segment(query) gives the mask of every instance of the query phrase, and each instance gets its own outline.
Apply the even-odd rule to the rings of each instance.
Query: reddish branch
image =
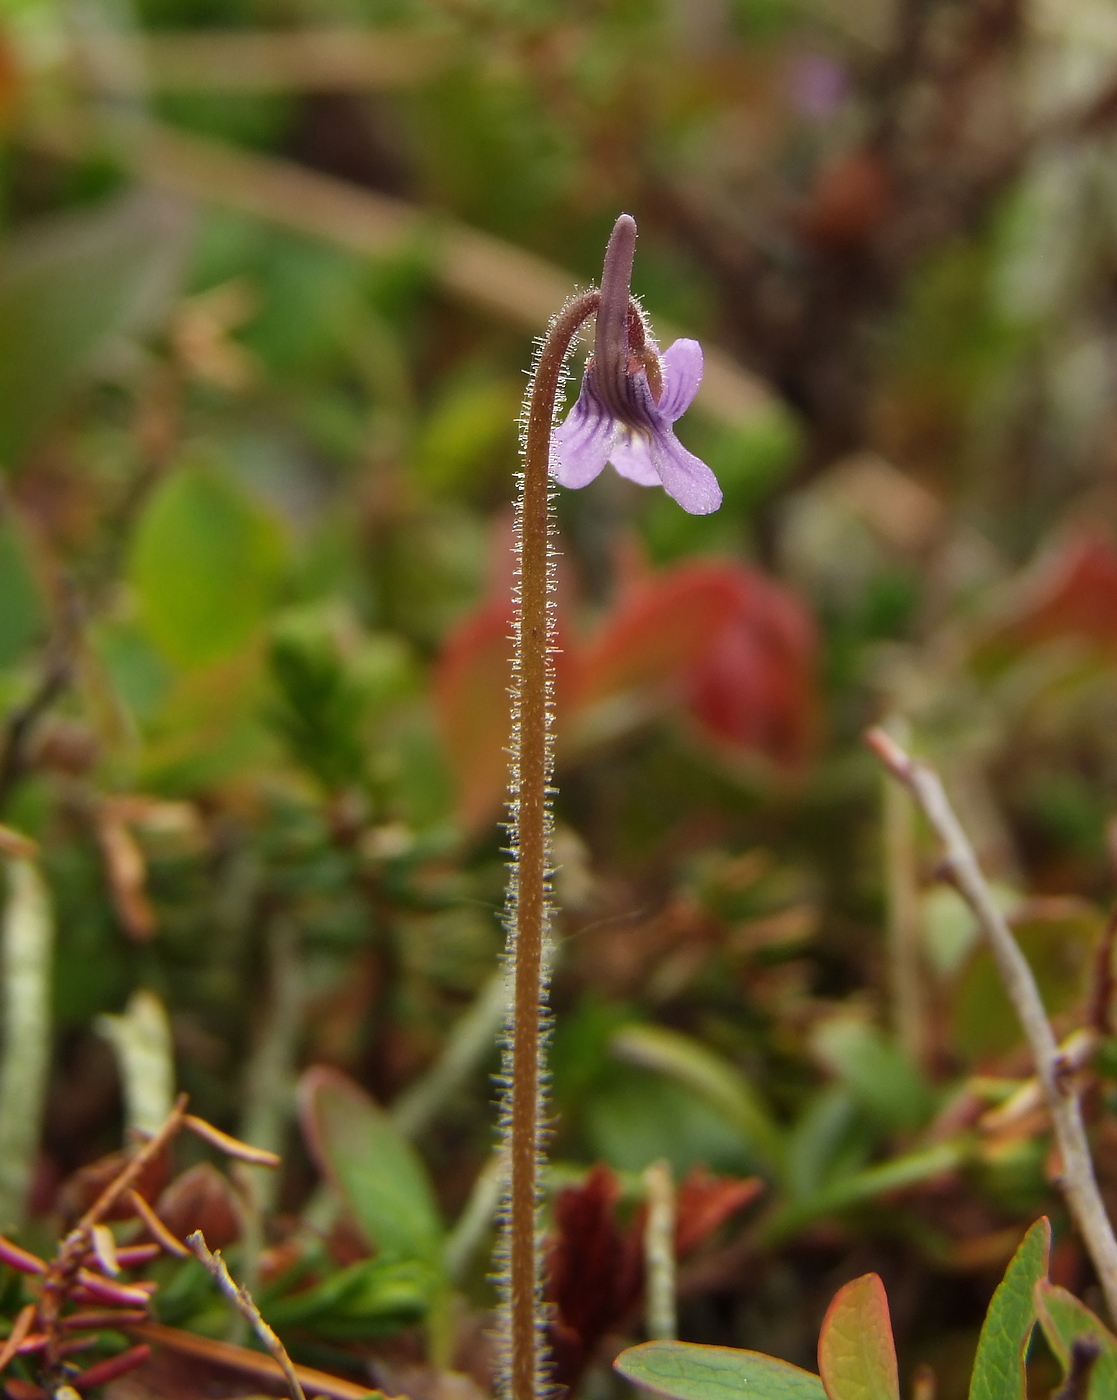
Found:
[[[47,1261],[0,1236],[0,1262],[39,1281],[38,1298],[21,1310],[0,1350],[0,1375],[19,1354],[41,1356],[41,1379],[51,1394],[62,1383],[80,1391],[99,1386],[144,1363],[152,1349],[145,1341],[120,1355],[97,1362],[77,1374],[64,1361],[76,1351],[95,1344],[100,1330],[124,1328],[146,1320],[156,1284],[145,1281],[125,1283],[112,1276],[115,1272],[147,1262],[162,1250],[181,1256],[188,1252],[169,1232],[137,1188],[145,1173],[181,1131],[190,1130],[229,1155],[254,1164],[278,1165],[278,1157],[239,1142],[186,1112],[187,1096],[182,1094],[158,1132],[143,1142],[61,1242],[53,1260]],[[116,1248],[103,1222],[123,1215],[135,1218],[154,1239],[154,1243]]]

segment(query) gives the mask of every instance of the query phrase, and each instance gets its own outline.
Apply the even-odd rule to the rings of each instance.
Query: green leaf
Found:
[[[773,1213],[759,1231],[765,1244],[770,1247],[792,1236],[808,1222],[875,1199],[886,1192],[917,1184],[962,1166],[972,1154],[969,1138],[962,1137],[899,1156],[831,1182],[811,1196],[792,1202]]]
[[[1065,1371],[1069,1369],[1073,1344],[1081,1338],[1094,1342],[1099,1348],[1098,1358],[1091,1374],[1089,1400],[1117,1400],[1117,1339],[1087,1307],[1066,1290],[1042,1279],[1035,1285],[1034,1296],[1037,1316],[1046,1339]]]
[[[1027,918],[1014,921],[1013,933],[1031,967],[1048,1013],[1055,1016],[1071,1009],[1085,993],[1091,954],[1104,921],[1098,909],[1082,900],[1067,898],[1038,902]],[[953,1021],[952,1046],[975,1062],[1004,1053],[1020,1043],[1019,1020],[1009,1002],[990,950],[983,942],[976,947],[960,975],[953,998]]]
[[[916,1068],[890,1037],[863,1019],[845,1014],[840,1014],[819,1025],[813,1036],[813,1048],[825,1064],[846,1087],[871,1118],[886,1128],[911,1131],[926,1121],[933,1106],[933,1099],[927,1084]]]
[[[1012,1259],[992,1299],[981,1331],[969,1392],[969,1400],[1027,1400],[1025,1362],[1027,1349],[1036,1317],[1034,1294],[1037,1283],[1046,1276],[1051,1236],[1050,1222],[1044,1217],[1031,1227]]]
[[[317,1335],[339,1340],[379,1336],[420,1320],[425,1313],[437,1280],[425,1266],[409,1262],[387,1261],[377,1258],[357,1262],[335,1272],[316,1285],[273,1300],[262,1306],[266,1321],[279,1330],[297,1325],[310,1327]]]
[[[153,640],[171,660],[186,668],[202,665],[237,650],[250,638],[271,600],[282,556],[280,530],[272,517],[229,481],[208,466],[196,465],[177,470],[152,498],[139,525],[130,570],[144,622]]]
[[[684,1034],[658,1026],[633,1024],[622,1028],[611,1040],[611,1051],[625,1061],[662,1073],[702,1096],[728,1120],[740,1129],[752,1149],[771,1172],[782,1179],[785,1169],[786,1147],[781,1129],[741,1072],[696,1040]]]
[[[835,1296],[828,1309],[821,1328],[818,1350],[820,1374],[829,1400],[899,1400],[898,1370],[886,1294],[880,1276],[868,1274],[845,1285]]]
[[[22,233],[5,246],[0,274],[0,465],[17,466],[64,407],[71,393],[95,367],[97,359],[115,337],[151,326],[172,294],[186,247],[187,223],[177,205],[163,198],[147,195],[126,197],[91,213],[81,213]]]
[[[427,1172],[420,1158],[389,1117],[356,1083],[337,1070],[314,1066],[303,1075],[299,1088],[300,1112],[305,1140],[320,1170],[343,1199],[382,1260],[420,1261],[440,1277],[443,1269],[443,1232]]]
[[[874,1148],[875,1134],[849,1091],[838,1083],[826,1087],[808,1100],[789,1134],[787,1185],[793,1198],[807,1199],[829,1184],[853,1174],[864,1166]]]
[[[0,613],[0,667],[14,663],[41,631],[46,621],[46,612],[25,539],[17,523],[9,513],[0,520],[0,599],[4,600]]]
[[[752,1351],[671,1341],[655,1341],[636,1346],[621,1353],[614,1363],[615,1369],[628,1380],[671,1400],[732,1400],[747,1395],[752,1400],[826,1400],[826,1393],[819,1377],[776,1358]]]

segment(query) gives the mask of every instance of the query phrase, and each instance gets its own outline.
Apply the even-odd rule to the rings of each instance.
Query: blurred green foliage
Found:
[[[867,722],[898,715],[939,765],[1035,969],[1060,1035],[1082,1024],[1099,994],[1117,776],[1117,600],[1112,439],[1114,388],[1112,53],[1066,85],[1091,31],[1077,0],[1058,35],[1016,22],[982,40],[969,6],[947,4],[959,64],[941,58],[930,4],[914,4],[910,50],[882,7],[741,0],[720,4],[150,0],[128,5],[11,0],[0,22],[0,819],[38,841],[56,912],[54,1067],[29,1230],[50,1234],[62,1182],[122,1139],[120,1072],[94,1024],[148,987],[168,1008],[178,1081],[203,1115],[287,1154],[260,1241],[231,1246],[259,1278],[262,1309],[301,1355],[343,1367],[399,1360],[420,1326],[439,1361],[485,1326],[494,1001],[505,871],[499,812],[482,789],[503,756],[510,515],[521,394],[543,317],[593,277],[617,211],[639,218],[638,288],[654,324],[705,342],[709,393],[679,427],[725,487],[721,512],[699,518],[611,473],[558,500],[560,641],[553,1075],[555,1181],[577,1181],[598,1158],[617,1170],[626,1229],[648,1164],[765,1177],[766,1194],[742,1221],[713,1230],[681,1302],[686,1335],[811,1360],[820,1312],[842,1276],[879,1266],[906,1288],[900,1356],[938,1366],[943,1397],[962,1393],[987,1296],[1026,1223],[1050,1211],[1071,1278],[1081,1259],[1046,1174],[1043,1122],[991,1133],[976,1127],[1029,1073],[1019,1035],[967,912],[936,879],[934,843],[916,826],[906,850],[886,828],[878,774],[858,739]],[[641,588],[670,590],[696,558],[733,568],[740,604],[713,641],[684,606],[651,638],[624,631]],[[305,1067],[325,1065],[367,1091],[327,1148],[297,1131],[290,1084]],[[226,1325],[198,1267],[162,1264],[161,1317],[218,1336]],[[282,60],[262,42],[303,30],[342,32],[344,56],[325,77],[308,44]],[[1093,1067],[1096,1142],[1112,1146],[1117,1073],[1111,1054]],[[914,1026],[896,1005],[897,958],[913,958],[920,993]],[[896,889],[908,892],[918,927],[906,954],[895,951]],[[640,684],[593,689],[624,649]],[[230,80],[223,41],[263,43]],[[421,1089],[422,1122],[390,1114]]]

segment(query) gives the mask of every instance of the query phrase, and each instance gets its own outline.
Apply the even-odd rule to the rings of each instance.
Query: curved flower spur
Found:
[[[644,486],[660,485],[689,514],[707,514],[719,509],[723,495],[712,470],[679,442],[672,427],[694,400],[703,374],[701,345],[690,339],[677,339],[661,357],[630,287],[637,231],[633,217],[623,213],[617,220],[606,251],[597,310],[593,355],[587,365],[578,399],[553,436],[550,472],[562,486],[584,488],[610,462],[621,475]]]

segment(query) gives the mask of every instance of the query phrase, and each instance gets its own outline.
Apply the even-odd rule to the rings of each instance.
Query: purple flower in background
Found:
[[[814,52],[800,52],[792,57],[787,67],[786,75],[787,89],[792,103],[803,115],[821,121],[832,118],[849,94],[849,77],[845,68],[829,56]]]
[[[672,426],[692,403],[703,375],[702,349],[695,340],[677,339],[661,357],[629,290],[637,230],[634,220],[626,213],[617,220],[606,251],[595,330],[594,352],[586,368],[578,400],[553,436],[551,474],[562,486],[584,488],[610,462],[620,474],[644,486],[662,485],[669,495],[690,514],[706,514],[718,509],[723,496],[712,470],[679,443]]]

